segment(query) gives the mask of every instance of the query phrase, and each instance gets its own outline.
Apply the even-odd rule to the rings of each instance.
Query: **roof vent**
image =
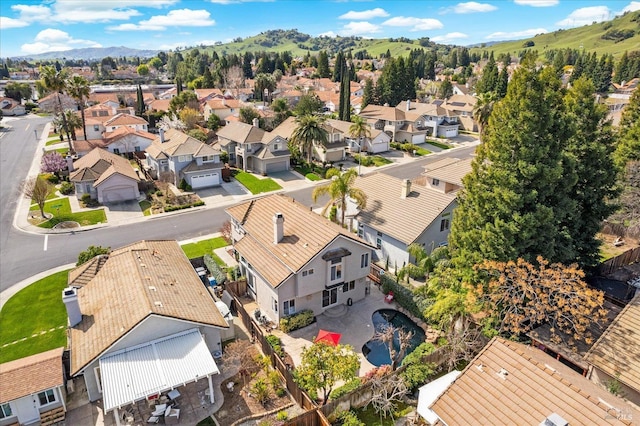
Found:
[[[551,366],[545,363],[544,366],[553,372],[556,372],[557,370]]]
[[[484,372],[483,367],[484,369],[484,366],[481,362],[480,364],[476,365],[476,367],[480,372]]]
[[[154,304],[157,307],[163,307],[163,305],[161,301],[155,301]]]
[[[541,422],[539,426],[567,426],[570,424],[566,420],[556,413],[552,413],[542,422]]]
[[[501,378],[505,381],[508,374],[508,371],[506,369],[502,368],[496,374]]]
[[[148,287],[150,291],[157,291],[156,287],[154,286],[150,286]]]

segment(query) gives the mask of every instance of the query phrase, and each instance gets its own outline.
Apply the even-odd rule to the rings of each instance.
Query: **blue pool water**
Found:
[[[389,325],[393,326],[397,328],[402,328],[407,331],[411,331],[415,334],[411,340],[411,344],[405,355],[410,353],[418,346],[425,341],[425,332],[414,322],[404,314],[398,311],[390,309],[382,309],[373,313],[372,320],[376,331],[380,331],[384,326]],[[363,346],[362,351],[368,361],[375,366],[390,365],[391,361],[387,345],[378,341],[370,340]],[[394,341],[394,345],[397,351],[399,347],[396,334]]]

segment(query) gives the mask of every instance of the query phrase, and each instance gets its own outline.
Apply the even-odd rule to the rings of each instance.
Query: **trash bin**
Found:
[[[217,284],[217,280],[215,278],[211,277],[210,279],[209,277],[209,284],[211,287],[215,287]]]

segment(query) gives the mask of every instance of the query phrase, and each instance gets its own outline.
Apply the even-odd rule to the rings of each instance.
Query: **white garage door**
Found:
[[[288,170],[287,167],[287,162],[285,161],[281,161],[283,162],[271,163],[266,165],[266,172],[268,173],[284,171]]]
[[[456,137],[458,133],[458,130],[455,128],[451,129],[447,129],[445,133],[445,136],[448,137]]]
[[[201,188],[218,185],[220,182],[219,173],[204,173],[200,175],[195,175],[191,177],[191,185],[193,189]]]
[[[113,188],[102,191],[102,203],[114,203],[136,199],[135,191],[133,187],[119,187],[117,188]]]
[[[412,138],[412,143],[415,144],[420,144],[425,143],[426,138],[424,134],[419,134],[417,135],[413,135]]]

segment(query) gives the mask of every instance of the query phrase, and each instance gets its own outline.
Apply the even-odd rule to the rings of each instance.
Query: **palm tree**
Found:
[[[90,91],[89,83],[84,77],[75,75],[68,82],[67,90],[72,97],[77,100],[80,107],[81,116],[84,139],[87,140],[84,109],[85,107],[85,99],[89,97]]]
[[[479,95],[476,103],[474,106],[472,114],[473,114],[473,119],[478,123],[480,135],[481,135],[484,129],[487,124],[497,98],[496,94],[493,92],[486,92]]]
[[[63,112],[63,106],[60,94],[64,93],[65,89],[67,88],[68,76],[66,69],[58,71],[54,66],[50,65],[42,67],[40,71],[42,83],[47,90],[56,93],[57,104],[56,113],[59,114],[63,124],[63,128],[68,129],[66,122],[66,118]],[[69,151],[72,155],[73,149],[71,141],[69,138]]]
[[[71,141],[76,139],[75,134],[75,130],[81,128],[82,126],[81,118],[72,110],[67,110],[63,112],[56,115],[53,122],[57,128],[61,129],[61,134],[62,132],[66,133],[69,144],[71,150]]]
[[[359,148],[359,152],[363,151],[362,150],[362,138],[371,138],[371,133],[370,126],[367,122],[365,118],[355,115],[350,119],[352,123],[349,128],[349,135],[353,138],[358,139]]]
[[[366,208],[367,195],[361,190],[352,186],[358,175],[356,170],[352,169],[342,172],[336,168],[332,168],[327,171],[326,177],[331,180],[328,184],[315,187],[312,193],[312,198],[314,202],[322,195],[329,195],[330,199],[323,210],[323,215],[331,206],[335,206],[341,210],[341,224],[344,228],[345,213],[347,208],[347,199],[349,198],[356,202],[357,208],[362,209]]]
[[[307,161],[310,165],[313,148],[315,144],[326,144],[328,141],[328,133],[322,125],[326,119],[324,116],[307,114],[296,118],[297,128],[292,132],[291,141],[294,145],[298,146],[301,152],[305,152],[307,155]]]
[[[398,279],[401,280],[406,277],[417,278],[427,277],[437,266],[445,266],[449,259],[448,247],[438,247],[432,250],[430,254],[428,254],[423,246],[416,243],[412,243],[406,248],[409,255],[415,259],[415,262],[407,264],[398,271],[397,272]]]

